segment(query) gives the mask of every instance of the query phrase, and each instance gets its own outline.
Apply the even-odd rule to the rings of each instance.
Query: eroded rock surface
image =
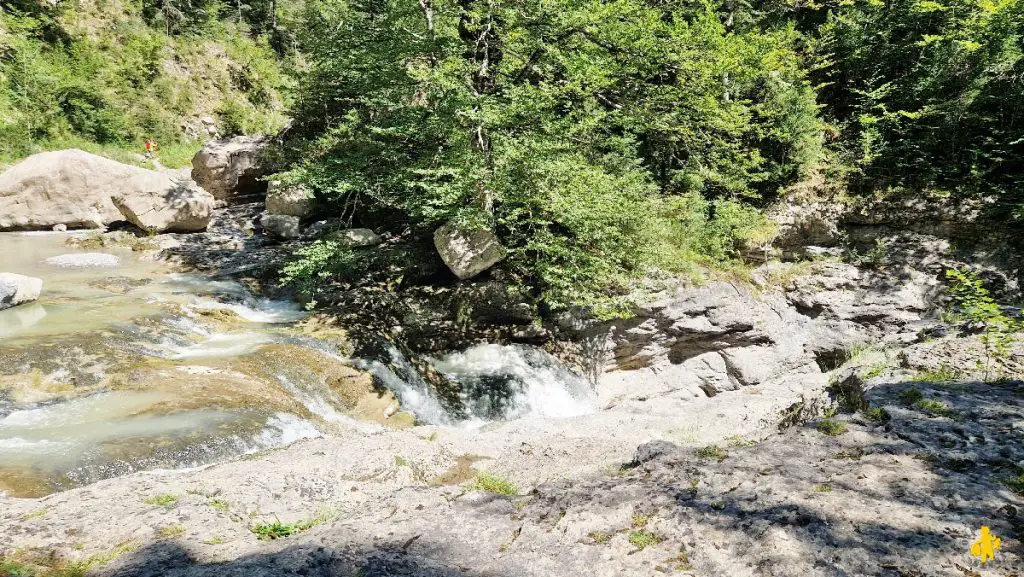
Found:
[[[226,202],[235,202],[242,198],[266,194],[267,182],[259,180],[270,173],[271,169],[262,157],[269,141],[266,137],[237,136],[230,138],[215,140],[205,145],[192,159],[192,179],[219,201]]]

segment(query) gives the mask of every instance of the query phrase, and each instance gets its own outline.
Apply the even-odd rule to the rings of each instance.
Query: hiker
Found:
[[[152,159],[157,148],[156,142],[146,138],[145,145],[145,157],[148,159]]]

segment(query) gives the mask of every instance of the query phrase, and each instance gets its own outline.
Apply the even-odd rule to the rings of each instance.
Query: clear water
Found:
[[[0,491],[16,495],[37,495],[136,470],[199,465],[241,453],[278,446],[322,434],[313,421],[335,410],[326,400],[318,412],[301,407],[318,402],[302,391],[303,382],[281,390],[280,383],[217,366],[253,353],[287,336],[279,330],[304,316],[297,304],[256,298],[238,283],[173,272],[160,263],[144,260],[128,250],[107,250],[117,257],[117,266],[66,266],[84,254],[96,262],[113,262],[67,246],[68,234],[0,233],[0,270],[42,278],[44,290],[38,302],[0,311]],[[143,382],[120,383],[122,376],[147,363],[156,363]],[[254,389],[253,398],[270,400],[252,407],[236,389]],[[207,316],[211,311],[228,313],[226,322]]]
[[[236,282],[180,273],[126,250],[110,249],[117,258],[116,266],[65,266],[94,251],[76,250],[66,244],[68,234],[0,233],[0,270],[42,278],[44,290],[38,302],[0,311],[0,491],[17,496],[35,496],[138,470],[201,465],[251,451],[275,447],[326,434],[351,421],[338,394],[327,384],[321,361],[353,365],[372,373],[420,423],[459,426],[526,417],[567,418],[595,411],[596,403],[590,385],[539,349],[523,346],[483,345],[430,360],[443,382],[428,382],[395,344],[383,343],[373,358],[346,360],[330,344],[305,336],[291,326],[306,315],[295,303],[258,298]],[[281,347],[292,347],[306,353],[281,357]],[[89,259],[109,265],[114,260],[93,255]]]

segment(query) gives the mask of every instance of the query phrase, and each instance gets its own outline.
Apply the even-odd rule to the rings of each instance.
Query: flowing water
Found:
[[[0,491],[16,496],[36,496],[139,470],[199,466],[241,454],[286,445],[301,439],[327,435],[355,422],[354,416],[388,425],[415,422],[467,427],[491,420],[537,416],[563,419],[593,411],[596,403],[589,385],[542,351],[530,347],[486,345],[415,363],[393,343],[381,342],[376,355],[352,360],[342,354],[343,332],[311,329],[304,312],[294,303],[257,298],[238,282],[181,273],[124,249],[78,250],[68,245],[68,234],[0,233],[0,270],[43,278],[43,293],[37,302],[0,311]],[[393,418],[399,404],[409,419]]]

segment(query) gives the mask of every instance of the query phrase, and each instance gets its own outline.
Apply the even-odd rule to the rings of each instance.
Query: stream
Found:
[[[469,428],[492,421],[527,417],[568,418],[597,410],[591,385],[541,350],[521,345],[484,344],[426,360],[443,380],[444,391],[421,375],[398,343],[377,342],[374,354],[352,359],[343,327],[324,326],[294,303],[260,298],[238,282],[179,272],[152,258],[153,253],[106,247],[91,249],[68,242],[84,235],[63,233],[0,233],[0,270],[42,278],[44,287],[39,301],[0,311],[0,492],[13,496],[34,497],[141,470],[196,467],[360,426],[404,427],[425,424]]]

